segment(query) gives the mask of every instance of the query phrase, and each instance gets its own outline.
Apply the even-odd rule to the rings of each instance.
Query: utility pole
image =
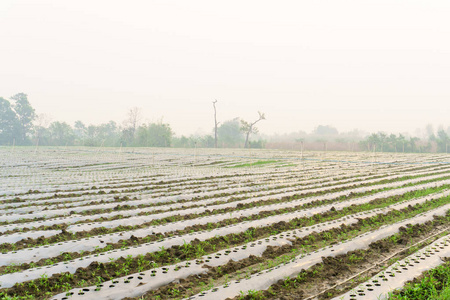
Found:
[[[217,132],[219,123],[217,122],[216,111],[216,105],[217,101],[216,98],[214,102],[213,100],[214,114],[214,120],[215,128],[214,126],[215,138],[215,148],[217,148],[218,141]]]
[[[38,148],[39,142],[39,138],[38,138],[36,143],[35,152],[34,152],[36,155]]]
[[[373,150],[373,164],[372,165],[374,171],[375,169],[375,157],[376,149],[376,145],[374,145]]]

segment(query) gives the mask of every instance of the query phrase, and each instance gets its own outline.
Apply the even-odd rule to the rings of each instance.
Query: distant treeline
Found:
[[[45,115],[36,115],[35,110],[29,102],[26,94],[20,93],[7,100],[0,97],[0,145],[9,146],[15,145],[36,146],[63,146],[124,147],[215,147],[213,134],[200,136],[176,136],[169,124],[162,121],[145,124],[141,124],[140,110],[136,108],[130,109],[126,120],[121,125],[114,121],[98,125],[87,125],[80,121],[76,121],[73,126],[66,122],[56,121],[50,122]],[[243,146],[245,142],[245,134],[249,128],[243,128],[239,118],[223,122],[218,128],[218,147],[234,148]],[[250,147],[264,148],[264,140],[254,140],[249,143]]]
[[[342,133],[338,133],[334,127],[320,125],[310,134],[303,132],[276,137],[272,136],[267,143],[267,147],[272,148],[285,148],[326,151],[354,151],[399,152],[412,152],[416,153],[435,152],[448,153],[450,150],[450,126],[446,131],[442,128],[438,129],[436,134],[430,125],[427,126],[426,131],[421,138],[417,137],[409,136],[405,134],[388,134],[381,132],[370,134],[365,134],[357,131]]]
[[[20,93],[7,100],[0,97],[0,145],[7,146],[17,145],[34,146],[81,146],[104,147],[158,147],[211,148],[215,147],[214,127],[211,134],[202,135],[180,136],[176,135],[169,124],[162,121],[141,124],[140,109],[134,108],[129,110],[127,118],[120,124],[114,121],[98,125],[87,125],[80,121],[76,121],[73,126],[65,122],[57,121],[50,122],[44,115],[37,116],[25,93]],[[254,134],[247,145],[251,148],[276,148],[330,151],[341,150],[352,151],[403,152],[448,152],[450,147],[450,127],[445,131],[442,127],[435,132],[430,125],[426,127],[426,132],[421,138],[398,134],[388,134],[381,132],[368,135],[356,130],[340,134],[337,129],[329,125],[320,125],[311,134],[301,131],[289,134],[268,136],[257,134],[257,128],[251,129]],[[217,148],[237,148],[244,147],[247,133],[249,132],[248,123],[237,117],[220,123],[217,129]]]

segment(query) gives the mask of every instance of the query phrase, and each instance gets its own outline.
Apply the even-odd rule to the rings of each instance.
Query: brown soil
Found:
[[[327,299],[345,292],[360,283],[357,279],[353,285],[345,285],[338,290],[328,289],[338,283],[376,264],[389,254],[403,249],[407,246],[434,234],[449,225],[450,221],[448,217],[438,217],[432,222],[411,226],[400,231],[395,242],[388,238],[370,244],[369,249],[354,251],[335,257],[324,257],[322,263],[300,273],[297,278],[286,281],[281,280],[267,291],[263,291],[261,299],[302,299],[326,291],[319,299]],[[212,278],[217,286],[229,279],[236,277],[236,272],[245,272],[250,269],[250,274],[255,273],[259,263],[290,253],[294,245],[284,247],[269,247],[263,254],[263,259],[251,257],[238,262],[229,262],[224,269],[210,268],[206,274],[191,276],[180,282],[167,285],[163,288],[147,293],[143,299],[154,299],[158,296],[162,299],[173,299],[173,289],[189,291],[189,294],[182,294],[187,297],[201,291],[201,282],[206,282]],[[366,276],[372,276],[379,272],[384,265],[380,265],[370,271]],[[395,257],[400,259],[408,255],[406,251]],[[309,238],[297,239],[296,244],[300,244]],[[216,276],[221,274],[229,274],[227,278]],[[244,299],[258,299],[247,296]],[[240,295],[233,300],[242,299]],[[317,237],[321,234],[314,233]],[[142,299],[141,297],[132,299]]]

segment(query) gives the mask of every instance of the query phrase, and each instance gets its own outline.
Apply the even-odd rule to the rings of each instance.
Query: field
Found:
[[[448,282],[436,275],[449,266],[445,262],[450,255],[450,155],[440,154],[364,153],[340,152],[311,152],[232,149],[80,148],[0,148],[0,299],[354,299],[406,299],[407,289],[391,294],[394,289],[401,289],[407,282],[425,292],[427,276],[433,276],[435,296],[446,290]]]

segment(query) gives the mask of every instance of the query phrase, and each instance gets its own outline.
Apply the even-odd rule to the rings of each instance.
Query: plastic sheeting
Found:
[[[222,190],[218,190],[198,193],[181,196],[181,195],[161,197],[153,199],[148,199],[121,201],[120,203],[114,202],[66,208],[57,208],[50,210],[45,210],[34,212],[33,214],[23,213],[14,213],[2,216],[3,221],[11,222],[23,219],[45,218],[68,215],[72,212],[80,212],[88,210],[103,209],[111,209],[119,205],[124,205],[137,206],[142,204],[147,205],[152,202],[159,203],[170,202],[180,200],[189,200],[198,197],[219,195],[223,193],[250,192],[254,192],[260,189],[258,186],[252,186],[250,187],[238,187]],[[441,178],[446,175],[441,174],[436,175],[426,176],[409,180],[379,185],[375,185],[368,187],[362,187],[350,190],[353,192],[358,192],[376,189],[401,186],[407,184],[414,183],[426,180]],[[320,192],[338,188],[347,188],[355,185],[355,183],[351,182],[345,184],[341,184],[304,190],[279,193],[275,195],[265,197],[272,199],[279,199],[282,197],[286,197],[296,195],[300,195],[313,192]],[[386,178],[366,180],[361,182],[357,182],[356,184],[364,184],[373,183],[390,178],[393,179],[400,176],[394,176]]]
[[[36,239],[42,236],[47,237],[55,235],[61,233],[61,230],[43,230],[39,231],[34,231],[24,232],[12,233],[14,234],[0,236],[0,244],[7,243],[15,243],[22,240],[30,238],[32,239]]]
[[[0,255],[0,266],[15,263],[22,263],[35,261],[56,256],[63,252],[72,252],[91,251],[98,247],[103,248],[109,243],[115,243],[121,240],[128,239],[133,235],[137,237],[144,237],[156,233],[161,233],[170,232],[183,229],[189,226],[200,224],[205,224],[240,216],[246,215],[246,209],[229,214],[215,215],[189,220],[181,221],[168,224],[130,231],[110,234],[103,236],[97,236],[83,239],[79,241],[74,240],[41,247],[25,249],[8,253],[8,255]],[[335,203],[304,210],[269,217],[257,220],[244,222],[234,225],[218,228],[210,231],[202,232],[198,232],[195,234],[199,240],[204,240],[219,235],[242,232],[251,227],[262,227],[282,221],[288,222],[293,219],[308,216],[328,211],[332,208],[339,210],[344,208],[352,204],[363,204],[381,196],[372,195],[338,203]],[[172,238],[168,244],[160,244],[166,248],[172,245],[182,245],[184,240],[191,240],[192,234]],[[416,190],[419,186],[413,186],[395,190],[379,193],[388,196],[404,193],[408,191]],[[276,205],[266,206],[266,209],[272,210]],[[422,184],[422,187],[434,185],[435,183]]]
[[[337,220],[304,228],[300,230],[285,232],[270,238],[262,239],[234,249],[224,250],[217,253],[208,255],[203,258],[207,265],[216,266],[226,263],[230,259],[239,260],[247,257],[252,254],[260,256],[269,245],[280,246],[278,245],[290,244],[289,238],[300,237],[304,237],[314,231],[323,231],[338,227],[344,224],[349,224],[357,222],[359,217],[370,217],[379,213],[384,213],[392,209],[399,209],[415,203],[426,201],[428,197],[423,198],[396,204],[383,210],[379,209],[366,213],[360,213]],[[0,276],[1,288],[12,286],[17,282],[22,282],[36,279],[45,274],[48,276],[62,272],[69,272],[74,273],[78,267],[86,267],[91,263],[95,261],[105,263],[111,260],[130,255],[134,256],[150,252],[159,251],[162,247],[167,248],[173,245],[181,245],[185,242],[188,243],[194,239],[204,240],[202,236],[210,232],[201,232],[194,234],[190,234],[184,238],[182,243],[175,238],[170,238],[164,241],[151,243],[127,249],[117,250],[92,256],[85,257],[69,262],[61,263],[42,268],[32,269],[23,272],[4,275]],[[406,222],[413,223],[417,223],[424,222],[420,216],[413,219],[407,220],[399,224],[389,225],[396,228],[390,230],[385,227],[382,231],[389,235],[394,230]],[[450,205],[427,213],[426,217],[431,218],[432,214],[450,208]],[[373,235],[378,236],[384,236],[376,230]],[[363,244],[369,239],[365,239],[355,246]],[[75,247],[82,243],[75,243]],[[187,275],[192,275],[194,271]],[[369,235],[367,232],[364,236]]]
[[[86,299],[88,295],[92,297],[92,291],[96,291],[95,295],[104,299],[119,299],[134,293],[138,296],[150,290],[156,289],[171,282],[179,280],[195,274],[200,274],[205,272],[205,265],[214,267],[226,264],[230,260],[238,261],[249,257],[250,255],[261,256],[268,246],[282,246],[291,243],[290,239],[295,238],[300,238],[308,235],[313,232],[320,232],[336,228],[342,225],[350,225],[357,222],[360,217],[368,218],[381,213],[386,213],[393,209],[401,209],[430,199],[425,197],[424,198],[407,201],[384,208],[365,213],[360,213],[342,218],[334,221],[307,227],[297,230],[288,231],[263,239],[258,240],[241,246],[224,250],[204,256],[196,260],[186,261],[175,265],[152,269],[152,270],[126,276],[104,283],[100,286],[93,286],[81,289],[77,288],[65,293],[58,294],[54,299],[60,300],[67,298],[67,294],[74,294],[69,299]],[[152,280],[143,280],[150,276]],[[437,198],[442,195],[436,195]]]
[[[397,233],[399,228],[408,224],[419,224],[433,219],[433,215],[445,215],[446,211],[450,209],[450,204],[420,215],[412,219],[402,221],[391,225],[385,226],[373,232],[366,233],[351,240],[328,247],[306,255],[298,256],[291,261],[268,270],[261,272],[239,281],[235,281],[226,286],[221,286],[193,296],[187,299],[202,299],[213,300],[224,299],[237,296],[242,292],[245,293],[251,290],[263,290],[267,289],[273,284],[288,277],[294,277],[303,270],[321,262],[323,257],[332,256],[332,257],[352,251],[367,248],[369,244]],[[376,298],[364,298],[367,299],[378,299]]]
[[[186,215],[196,213],[202,213],[206,211],[217,210],[236,207],[241,204],[245,204],[254,203],[260,201],[266,201],[270,199],[286,197],[294,195],[299,193],[291,192],[293,193],[285,193],[274,196],[254,197],[249,199],[222,204],[167,212],[163,213],[145,216],[139,216],[131,218],[100,222],[95,222],[87,224],[80,224],[69,226],[68,231],[74,232],[81,231],[88,231],[100,227],[112,228],[120,226],[129,226],[138,225],[155,220],[171,216],[182,215]],[[272,210],[277,210],[285,208],[290,208],[301,205],[320,200],[327,200],[337,198],[340,196],[347,195],[351,192],[355,193],[372,190],[378,188],[389,187],[403,185],[398,183],[380,186],[373,186],[351,190],[347,190],[328,194],[324,196],[310,197],[304,199],[296,200],[268,205],[242,210],[238,210],[230,214],[225,214],[226,218],[231,215],[234,218],[238,217],[249,216],[265,211],[269,208]],[[383,192],[364,198],[364,201],[369,201],[381,197],[397,195],[404,193],[402,188],[397,190]],[[450,184],[450,180],[435,183],[438,185],[445,184]],[[223,220],[224,215],[216,215],[217,220]],[[141,213],[147,210],[142,208]],[[422,185],[415,186],[420,189]],[[167,209],[165,206],[160,209]]]
[[[395,263],[373,277],[368,281],[360,285],[348,292],[333,299],[334,300],[378,299],[389,299],[389,293],[396,289],[402,288],[406,282],[410,281],[419,276],[424,272],[435,268],[444,262],[443,258],[450,258],[450,234],[439,239],[428,246],[411,255],[406,258]]]

